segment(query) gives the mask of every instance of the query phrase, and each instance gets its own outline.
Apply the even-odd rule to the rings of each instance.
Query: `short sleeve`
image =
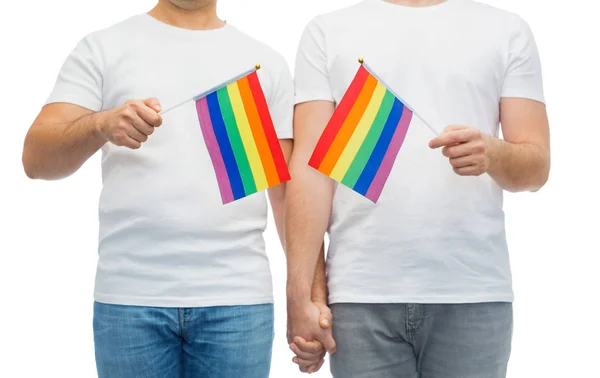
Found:
[[[518,18],[517,26],[512,33],[510,41],[508,64],[502,91],[502,97],[511,97],[526,98],[542,102],[545,102],[543,86],[541,62],[536,43],[532,32],[528,24],[523,20]]]
[[[294,96],[293,79],[288,66],[283,57],[278,56],[276,73],[273,79],[274,86],[268,99],[268,104],[275,130],[279,139],[293,139],[293,122]]]
[[[79,42],[67,57],[60,70],[54,88],[45,104],[60,102],[72,103],[94,111],[100,111],[102,108],[102,56],[99,50],[99,47],[95,46],[89,35]]]
[[[320,18],[314,18],[307,26],[302,34],[297,52],[294,77],[295,87],[295,104],[309,101],[324,100],[334,102],[328,76],[325,36],[322,23]]]

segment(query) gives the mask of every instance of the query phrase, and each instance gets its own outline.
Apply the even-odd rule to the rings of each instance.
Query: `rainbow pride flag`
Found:
[[[256,69],[251,70],[214,89],[195,97],[198,118],[215,173],[223,204],[229,203],[285,182],[291,179],[288,169],[256,70],[261,67],[257,65]]]
[[[375,203],[379,198],[391,171],[397,155],[403,143],[414,113],[376,77],[362,62],[358,71],[323,132],[309,161],[310,166],[348,187]]]

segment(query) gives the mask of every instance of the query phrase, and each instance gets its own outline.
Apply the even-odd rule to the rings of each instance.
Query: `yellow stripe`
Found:
[[[234,82],[227,87],[228,92],[234,114],[239,131],[255,182],[257,191],[260,191],[268,188],[268,183],[264,171],[260,157],[252,132],[245,110],[237,82]]]
[[[386,92],[386,88],[379,82],[378,82],[370,101],[365,111],[354,132],[343,151],[336,165],[332,171],[330,177],[338,181],[341,181],[348,170],[368,133],[376,117]]]

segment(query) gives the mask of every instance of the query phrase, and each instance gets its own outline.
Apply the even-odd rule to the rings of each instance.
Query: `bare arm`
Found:
[[[333,103],[326,101],[313,101],[297,105],[295,111],[295,145],[290,164],[290,168],[293,179],[288,186],[286,206],[286,245],[288,264],[288,301],[299,304],[311,302],[311,292],[320,251],[322,250],[324,237],[329,222],[333,193],[333,181],[308,166],[308,162],[321,133],[334,111]]]
[[[517,98],[504,98],[501,102],[501,119],[503,139],[483,134],[475,128],[464,126],[451,126],[445,129],[441,135],[430,142],[430,148],[436,148],[443,147],[442,152],[449,160],[455,172],[460,175],[467,176],[475,176],[487,173],[504,189],[511,192],[536,191],[545,185],[548,179],[550,168],[550,146],[549,127],[545,104],[533,100]]]
[[[268,191],[274,218],[277,230],[281,243],[285,248],[284,215],[285,205],[286,187],[287,183],[269,189]],[[313,302],[325,305],[327,305],[327,296],[326,273],[324,254],[324,243],[320,250],[315,271],[315,276],[312,285],[311,296]],[[293,148],[293,140],[281,140],[280,143],[286,162],[289,163]],[[329,326],[330,316],[322,317],[321,322],[324,327]]]
[[[145,141],[162,122],[161,117],[156,113],[161,110],[156,99],[150,99],[143,101],[129,101],[123,105],[110,111],[96,112],[76,105],[65,103],[56,103],[45,106],[41,111],[27,133],[24,144],[22,160],[25,172],[29,178],[36,179],[56,180],[72,175],[95,153],[108,141],[116,145],[136,149]]]
[[[318,340],[328,340],[327,337],[308,341],[301,336],[294,335],[290,335],[290,348],[296,355],[293,360],[299,367],[301,372],[315,373],[322,367],[326,351],[324,345]],[[312,304],[308,303],[319,310],[319,324],[321,328],[326,329],[330,328],[332,324],[332,313],[328,306],[328,294],[326,278],[326,269],[324,255],[324,245],[322,245],[318,258],[316,267],[314,280],[312,284]],[[335,341],[333,341],[333,346],[329,344],[329,351],[335,354]],[[299,310],[301,315],[304,308],[298,307],[294,308],[290,307],[294,312]],[[306,319],[310,322],[315,320],[310,318]]]
[[[287,188],[285,221],[286,247],[288,266],[287,298],[288,304],[288,341],[296,356],[294,360],[303,372],[316,372],[322,365],[325,352],[335,353],[336,345],[331,332],[331,314],[327,306],[327,297],[324,258],[324,236],[329,223],[333,194],[333,181],[307,165],[322,132],[334,111],[334,103],[326,101],[312,101],[296,105],[294,118],[295,144],[290,164],[292,179]]]
[[[329,224],[334,191],[334,181],[309,166],[308,163],[322,133],[334,112],[334,97],[331,92],[326,45],[325,29],[321,20],[315,19],[307,25],[302,35],[296,58],[295,92],[296,102],[294,118],[295,146],[290,165],[293,181],[288,187],[286,210],[286,242],[288,258],[288,277],[287,288],[288,310],[288,338],[291,348],[296,355],[294,362],[298,364],[302,372],[316,372],[323,366],[325,350],[332,354],[336,352],[336,346],[331,329],[331,313],[327,305],[327,293],[324,254],[324,237]]]
[[[268,194],[272,209],[274,220],[279,238],[282,245],[285,249],[284,219],[285,201],[286,189],[287,183],[284,183],[268,189]],[[293,140],[289,139],[287,140],[280,140],[280,144],[286,162],[289,162],[293,147]]]
[[[84,163],[106,143],[106,139],[101,134],[98,127],[98,113],[75,105],[63,103],[49,104],[43,108],[30,128],[25,139],[22,159],[24,168],[27,176],[33,179],[45,179],[52,180],[59,179],[69,176],[79,169]]]
[[[328,294],[326,276],[326,269],[324,251],[324,243],[321,247],[317,260],[317,264],[315,270],[315,274],[312,286],[311,295],[312,301],[317,304],[328,306]],[[325,328],[331,325],[330,323],[331,321],[330,317],[324,317],[322,313],[320,322],[321,326]]]
[[[547,182],[549,175],[551,162],[549,124],[545,106],[541,103],[533,100],[506,98],[501,101],[501,119],[503,140],[493,137],[489,138],[488,148],[489,164],[487,171],[494,180],[507,191],[515,192],[520,191],[537,191]]]

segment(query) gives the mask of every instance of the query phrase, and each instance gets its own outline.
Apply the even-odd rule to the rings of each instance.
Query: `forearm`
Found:
[[[25,171],[30,178],[37,179],[55,180],[69,176],[79,169],[84,163],[107,142],[98,130],[96,123],[99,113],[92,113],[67,123],[51,123],[34,125],[30,130],[25,139],[23,154],[23,163]]]
[[[305,166],[298,168],[293,175],[294,179],[289,184],[287,189],[285,222],[286,236],[286,249],[288,265],[288,301],[303,302],[310,301],[312,297],[311,293],[315,279],[319,255],[323,248],[324,235],[328,226],[331,209],[332,195],[332,186],[327,178]],[[322,266],[320,275],[324,275],[324,266]]]
[[[537,191],[545,184],[548,178],[550,167],[550,154],[548,150],[535,144],[523,143],[512,143],[493,137],[488,137],[488,167],[487,172],[503,189],[510,192],[531,191]]]
[[[284,221],[286,194],[288,183],[282,183],[268,189],[268,194],[271,205],[277,232],[282,246],[285,253],[285,226]],[[293,149],[293,139],[283,139],[279,141],[279,143],[287,165],[289,163]]]
[[[324,252],[324,245],[322,245],[317,261],[317,264],[315,270],[315,274],[312,286],[312,290],[311,294],[313,302],[317,303],[328,304],[328,296],[326,274],[326,268]]]
[[[285,250],[284,216],[285,204],[286,183],[283,183],[268,190],[269,197],[270,201],[276,229],[282,246]]]

